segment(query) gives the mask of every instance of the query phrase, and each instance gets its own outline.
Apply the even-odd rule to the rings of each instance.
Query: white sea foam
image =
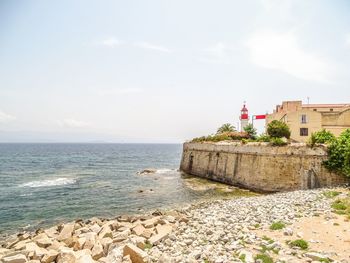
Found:
[[[158,169],[156,170],[156,174],[161,174],[172,173],[176,171],[175,169],[169,169],[163,168],[165,169]]]
[[[32,188],[43,187],[49,187],[56,186],[67,185],[76,183],[76,179],[70,178],[58,178],[54,179],[38,181],[34,181],[26,183],[19,185],[19,187],[28,187]]]

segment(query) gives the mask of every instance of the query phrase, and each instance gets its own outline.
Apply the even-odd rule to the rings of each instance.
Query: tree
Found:
[[[236,131],[235,127],[229,123],[225,123],[227,124],[224,124],[220,127],[218,128],[217,133],[218,134],[220,134],[228,132],[232,132]]]
[[[348,177],[350,177],[350,129],[347,129],[337,138],[333,140],[332,141],[328,147],[328,160],[325,161],[325,164],[328,169],[342,174]]]
[[[284,137],[288,139],[290,138],[291,133],[289,128],[287,124],[281,121],[275,120],[274,120],[268,124],[267,131],[268,135],[274,138],[280,138]]]
[[[248,134],[249,138],[254,139],[257,137],[257,131],[252,124],[248,124],[245,128],[244,126],[244,131]]]

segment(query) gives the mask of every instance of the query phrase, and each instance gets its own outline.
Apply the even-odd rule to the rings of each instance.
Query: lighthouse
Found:
[[[241,131],[243,132],[245,127],[249,124],[249,120],[248,109],[247,110],[246,105],[244,102],[243,108],[241,110],[240,120],[241,124]]]

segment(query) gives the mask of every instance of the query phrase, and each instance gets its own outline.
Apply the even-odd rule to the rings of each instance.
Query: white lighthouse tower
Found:
[[[243,132],[245,127],[249,124],[249,120],[248,109],[247,110],[246,105],[244,102],[243,108],[241,110],[240,120],[241,124],[241,131]]]

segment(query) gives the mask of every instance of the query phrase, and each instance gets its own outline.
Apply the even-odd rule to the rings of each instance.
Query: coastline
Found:
[[[345,249],[350,243],[346,236],[350,233],[350,225],[346,216],[333,213],[331,206],[335,199],[349,196],[349,190],[344,188],[296,191],[248,197],[230,198],[223,200],[209,200],[195,202],[177,209],[163,211],[157,210],[150,214],[123,216],[112,219],[93,218],[85,221],[79,220],[45,229],[40,229],[33,233],[18,233],[1,242],[0,255],[1,262],[29,262],[33,263],[46,262],[70,263],[79,262],[99,262],[103,263],[122,262],[255,262],[258,255],[265,255],[277,262],[309,262],[319,257],[336,262],[350,262],[350,253]],[[287,240],[293,240],[305,238],[310,248],[305,250],[285,244]],[[270,230],[271,224],[282,221],[285,226],[280,230]],[[340,193],[337,197],[328,197],[324,194],[330,191]],[[338,244],[331,246],[335,238]]]

